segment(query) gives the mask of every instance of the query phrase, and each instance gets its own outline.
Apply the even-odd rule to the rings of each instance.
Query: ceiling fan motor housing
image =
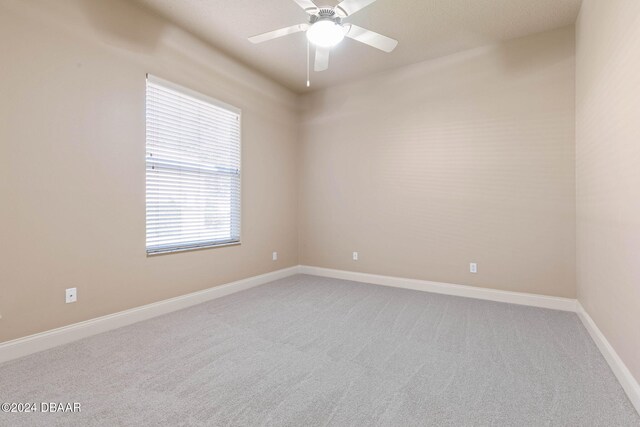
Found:
[[[341,26],[342,21],[342,17],[338,16],[333,8],[327,7],[322,7],[324,8],[319,8],[317,14],[311,15],[310,18],[310,23],[313,24],[319,21],[331,21]]]

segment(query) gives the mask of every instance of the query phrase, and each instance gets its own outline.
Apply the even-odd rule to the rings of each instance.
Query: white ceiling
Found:
[[[397,39],[399,44],[395,51],[388,54],[348,39],[332,50],[329,70],[311,74],[312,90],[356,79],[362,76],[476,47],[574,24],[582,0],[378,0],[373,4],[349,17],[347,21]],[[304,32],[256,45],[247,41],[248,36],[308,21],[307,14],[292,0],[136,0],[212,44],[224,52],[270,77],[297,93],[306,91],[306,40]],[[339,0],[317,0],[319,6],[335,6]]]

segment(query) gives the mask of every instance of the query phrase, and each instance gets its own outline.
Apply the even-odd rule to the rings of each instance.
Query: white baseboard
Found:
[[[77,323],[6,342],[0,344],[0,363],[38,352],[94,335],[185,308],[247,289],[299,273],[299,267],[295,266],[217,286],[204,290],[123,311]]]
[[[576,312],[576,299],[507,291],[470,286],[396,277],[332,269],[301,265],[299,273],[348,280],[373,284],[435,293],[500,302],[538,307],[565,311]]]
[[[618,380],[638,413],[640,413],[640,385],[611,345],[581,304],[577,302],[577,313],[582,322]]]

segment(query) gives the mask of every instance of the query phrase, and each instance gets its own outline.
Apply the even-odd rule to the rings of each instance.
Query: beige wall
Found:
[[[577,249],[578,299],[582,304],[636,378],[640,381],[640,2],[636,0],[584,0],[577,26],[577,129]]]
[[[300,263],[316,266],[575,298],[575,187],[574,166],[575,96],[574,29],[570,27],[407,67],[357,82],[305,96],[300,169]],[[479,273],[469,274],[469,262],[478,262]],[[360,261],[351,261],[352,251],[359,251]]]
[[[130,1],[44,1],[0,0],[0,237],[0,342],[297,264],[297,204],[295,186],[298,130],[297,97],[227,58],[164,21],[135,8]],[[145,75],[149,72],[240,107],[243,112],[243,144],[242,245],[148,258],[145,254],[145,146],[144,113]],[[78,287],[79,302],[68,305],[64,303],[64,288]],[[276,263],[270,259],[275,249],[281,257]]]

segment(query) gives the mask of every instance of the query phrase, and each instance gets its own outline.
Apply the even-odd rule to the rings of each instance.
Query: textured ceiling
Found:
[[[579,11],[581,0],[378,0],[373,4],[349,17],[347,21],[397,39],[399,44],[395,51],[388,54],[349,39],[332,49],[329,70],[311,74],[312,90],[356,79],[362,76],[480,46],[574,24]],[[270,77],[297,93],[306,91],[306,40],[304,32],[256,45],[247,41],[248,36],[307,21],[307,14],[292,0],[136,0],[144,5],[209,42],[224,52]],[[317,0],[319,6],[335,6],[338,0]]]

